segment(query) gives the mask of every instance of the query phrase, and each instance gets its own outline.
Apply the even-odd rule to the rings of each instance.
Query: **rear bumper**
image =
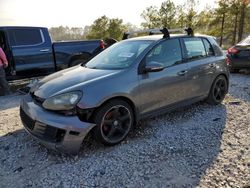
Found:
[[[34,102],[30,95],[26,95],[22,100],[20,106],[20,116],[26,131],[41,142],[41,143],[50,148],[56,150],[66,153],[73,154],[77,154],[81,146],[83,140],[88,133],[95,125],[90,123],[80,121],[77,116],[65,116],[48,111],[36,104]]]
[[[229,57],[230,61],[229,67],[231,68],[229,69],[242,69],[246,68],[249,69],[250,67],[250,58],[248,59],[240,59]]]

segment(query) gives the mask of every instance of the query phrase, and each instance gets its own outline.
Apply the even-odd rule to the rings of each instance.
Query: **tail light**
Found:
[[[233,47],[232,47],[230,48],[229,48],[227,52],[229,53],[227,54],[237,54],[239,50],[237,48]]]
[[[103,49],[105,49],[105,44],[103,40],[101,40],[100,44],[100,48]]]

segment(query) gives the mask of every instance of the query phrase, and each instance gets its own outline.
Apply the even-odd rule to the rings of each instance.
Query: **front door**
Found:
[[[190,83],[186,76],[188,71],[188,67],[186,63],[183,63],[182,58],[182,52],[180,43],[179,39],[167,39],[159,44],[153,48],[151,52],[147,54],[143,62],[141,62],[146,64],[151,62],[155,62],[160,63],[165,67],[163,71],[157,72],[152,72],[139,75],[140,91],[140,95],[141,105],[138,107],[142,115],[149,113],[155,110],[158,110],[165,107],[178,102],[185,100],[189,94],[189,87]]]

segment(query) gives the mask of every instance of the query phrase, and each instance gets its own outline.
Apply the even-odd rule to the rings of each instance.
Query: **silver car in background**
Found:
[[[228,91],[228,82],[229,72],[223,53],[215,41],[213,37],[200,35],[184,34],[169,35],[166,31],[163,35],[153,35],[128,39],[115,44],[96,56],[85,65],[76,66],[56,73],[46,77],[35,84],[21,102],[20,109],[20,115],[25,128],[28,132],[47,146],[68,153],[77,154],[85,136],[91,131],[96,140],[106,145],[115,145],[122,141],[141,119],[159,115],[179,107],[199,101],[205,100],[209,103],[215,105],[221,103]]]

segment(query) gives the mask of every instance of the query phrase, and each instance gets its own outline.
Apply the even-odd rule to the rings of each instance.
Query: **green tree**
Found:
[[[176,17],[177,23],[176,22],[177,27],[183,28],[186,27],[186,21],[185,23],[186,15],[184,11],[184,5],[179,5],[175,8],[177,9],[176,13]]]
[[[233,23],[232,43],[230,44],[234,45],[236,42],[237,31],[238,25],[239,10],[240,8],[240,1],[238,0],[234,1],[236,0],[231,0],[230,10],[229,8],[231,15],[232,15],[234,20],[233,22],[234,24]]]
[[[109,36],[107,37],[111,37],[114,38],[118,40],[122,38],[122,36],[126,29],[126,27],[127,26],[123,25],[123,20],[121,19],[117,19],[117,18],[115,19],[110,19],[109,22],[109,26],[107,31]]]
[[[249,34],[250,28],[250,22],[247,20],[250,20],[250,0],[217,0],[217,5],[213,6],[216,8],[209,8],[207,7],[198,13],[196,8],[199,0],[187,0],[185,4],[176,6],[171,0],[166,0],[159,9],[153,6],[146,8],[141,15],[144,19],[142,26],[145,28],[155,28],[165,26],[169,28],[178,27],[192,27],[195,31],[200,33],[212,35],[220,38],[220,44],[224,49],[232,45],[241,40]]]
[[[118,18],[110,19],[104,15],[104,16],[101,17],[95,20],[93,24],[90,27],[88,35],[87,33],[87,38],[90,39],[98,39],[113,38],[119,40],[122,38],[122,35],[125,30],[126,30],[126,26],[123,24],[123,20]]]
[[[163,2],[161,5],[159,12],[159,16],[162,23],[162,26],[168,28],[174,28],[176,25],[176,17],[175,19],[176,13],[176,9],[175,4],[170,0],[166,0],[168,1]]]
[[[109,18],[104,15],[104,16],[101,17],[95,20],[94,22],[90,27],[90,31],[88,35],[87,36],[88,39],[99,39],[108,37],[109,33],[108,35],[109,22]]]
[[[70,28],[66,26],[67,27],[61,26],[57,27],[51,27],[49,30],[50,34],[52,38],[52,40],[57,41],[61,41],[76,40],[80,40],[85,39],[84,30],[83,28],[78,27],[74,27]]]
[[[157,28],[161,27],[161,22],[158,9],[156,6],[149,6],[151,7],[147,7],[142,13],[141,16],[145,21],[141,24],[144,28],[149,29],[153,28]]]
[[[245,25],[247,25],[247,23],[245,21],[247,16],[245,15],[250,15],[250,5],[249,7],[250,1],[248,0],[241,0],[240,3],[239,11],[240,13],[239,24],[238,29],[239,27],[238,34],[238,42],[241,41],[243,36]]]
[[[242,33],[242,38],[240,39],[242,39],[248,35],[250,35],[250,21],[249,23],[250,17],[250,1],[248,0],[247,2],[247,6],[245,10],[245,14],[243,26],[242,32],[243,34]]]
[[[208,7],[206,9],[202,11],[198,14],[197,14],[196,18],[197,22],[196,20],[196,25],[195,30],[200,33],[209,33],[211,28],[211,27],[210,23],[212,22],[214,14],[214,10],[213,10]]]
[[[127,23],[123,26],[125,26],[125,31],[134,32],[134,31],[138,31],[140,28],[137,26],[130,23]]]
[[[225,23],[226,14],[228,13],[228,9],[229,5],[228,0],[221,0],[218,2],[218,6],[219,6],[216,11],[216,19],[221,22],[220,27],[220,46],[222,46],[223,42],[224,31]]]
[[[196,5],[197,7],[198,1],[194,0],[187,0],[186,5],[185,3],[186,11],[186,26],[189,27],[194,28],[195,24],[195,18],[197,14],[197,11],[195,9]]]

